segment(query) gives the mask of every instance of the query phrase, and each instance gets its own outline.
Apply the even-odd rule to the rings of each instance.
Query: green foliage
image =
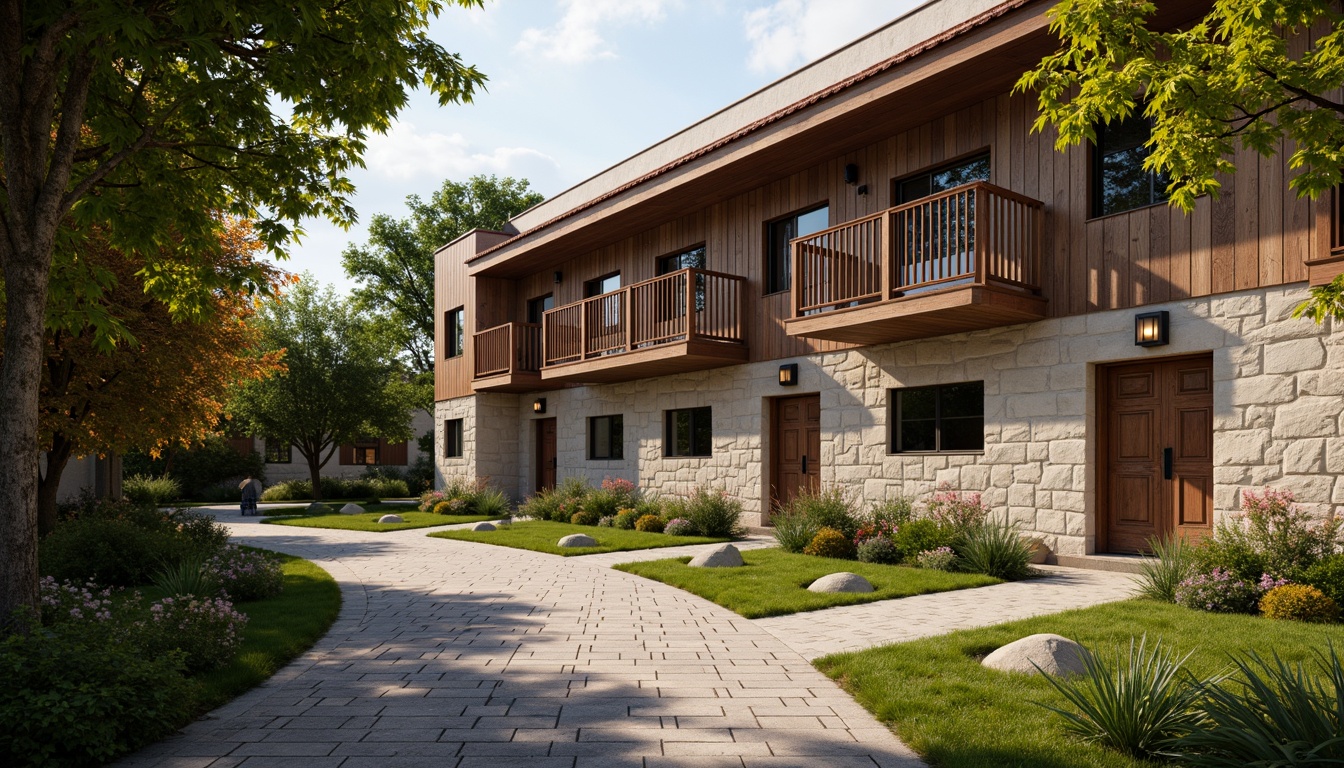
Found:
[[[635,523],[635,530],[641,532],[662,533],[665,526],[665,522],[661,517],[650,514],[646,514],[637,519]]]
[[[573,513],[569,521],[572,525],[596,526],[602,517],[599,513],[593,510],[586,509]]]
[[[816,534],[817,530],[812,521],[803,510],[785,506],[774,513],[770,521],[774,529],[774,535],[781,548],[787,552],[800,554]]]
[[[60,522],[52,533],[42,540],[39,552],[40,571],[61,580],[91,581],[110,586],[136,586],[150,583],[156,571],[163,567],[173,567],[192,555],[209,556],[223,547],[228,537],[227,529],[206,517],[186,512],[161,513],[151,507],[112,503],[94,506]]]
[[[837,486],[828,489],[818,490],[805,489],[783,506],[782,512],[786,515],[802,514],[812,526],[812,536],[822,528],[831,528],[841,532],[847,538],[852,540],[861,524],[854,502],[850,495]]]
[[[635,550],[717,542],[723,540],[697,536],[673,536],[658,532],[645,532],[612,528],[599,528],[547,521],[534,521],[530,520],[499,526],[496,531],[480,532],[468,530],[446,530],[428,534],[432,537],[451,539],[544,552],[567,557],[606,552]],[[573,533],[582,533],[592,537],[598,542],[595,547],[565,548],[557,546],[558,539]]]
[[[709,490],[698,486],[691,497],[675,513],[668,511],[663,514],[669,517],[679,517],[688,521],[696,531],[702,535],[716,537],[732,537],[741,535],[745,530],[740,521],[742,509],[741,502],[731,497],[724,490]]]
[[[1211,537],[1206,538],[1192,553],[1197,572],[1208,573],[1217,566],[1228,570],[1236,577],[1251,584],[1257,583],[1264,574],[1296,581],[1315,563],[1333,554],[1341,522],[1333,516],[1318,520],[1294,503],[1291,492],[1267,488],[1261,493],[1242,491],[1242,512],[1220,522]]]
[[[607,489],[599,489],[591,492],[582,500],[583,512],[595,515],[594,520],[603,516],[614,515],[625,506],[627,500],[622,495]]]
[[[636,522],[643,515],[639,510],[633,509],[623,509],[614,517],[613,524],[615,528],[627,530],[634,530]]]
[[[397,336],[398,342],[418,372],[433,371],[434,297],[433,292],[434,252],[472,229],[501,230],[509,218],[544,200],[544,196],[530,190],[528,181],[477,174],[464,183],[446,180],[427,203],[415,194],[405,198],[410,217],[398,220],[382,214],[371,217],[367,246],[350,246],[341,254],[345,271],[358,285],[354,293],[356,300],[380,318]]]
[[[873,504],[868,516],[870,523],[876,526],[891,526],[898,527],[914,519],[915,515],[913,500],[908,497],[902,496]]]
[[[803,554],[811,556],[841,559],[855,559],[856,551],[853,542],[842,532],[833,528],[823,527],[816,534],[804,549]]]
[[[400,479],[373,476],[354,478],[325,477],[320,480],[324,499],[342,499],[403,498],[410,495],[405,481]],[[270,502],[308,500],[313,499],[311,482],[306,480],[292,480],[278,483],[264,490],[260,500]]]
[[[123,479],[123,493],[130,500],[135,502],[152,504],[158,506],[181,497],[181,485],[176,479],[169,477],[154,477],[138,474]]]
[[[1144,597],[1170,603],[1175,602],[1176,589],[1179,584],[1194,573],[1194,565],[1189,549],[1181,537],[1172,535],[1161,539],[1150,540],[1149,544],[1153,551],[1155,557],[1146,557],[1141,561],[1138,594]]]
[[[1306,317],[1320,325],[1329,317],[1344,321],[1344,274],[1341,274],[1325,285],[1313,286],[1309,289],[1309,298],[1293,310],[1292,318]]]
[[[1254,0],[1228,0],[1213,5],[1202,19],[1173,31],[1157,31],[1150,25],[1158,7],[1154,2],[1122,0],[1065,0],[1050,11],[1051,30],[1063,40],[1062,47],[1020,78],[1017,89],[1037,91],[1041,114],[1035,128],[1056,127],[1059,148],[1095,138],[1095,127],[1141,111],[1154,125],[1144,168],[1169,175],[1171,202],[1189,212],[1198,196],[1221,191],[1220,175],[1232,174],[1237,145],[1271,158],[1284,137],[1294,149],[1287,165],[1300,171],[1289,183],[1299,194],[1317,196],[1340,184],[1344,159],[1344,108],[1330,92],[1344,84],[1344,24],[1333,3],[1323,0],[1265,3]],[[1304,34],[1319,21],[1329,26],[1303,54],[1290,52],[1289,38]]]
[[[1031,575],[1032,548],[1019,534],[1015,526],[991,522],[982,526],[970,534],[961,544],[957,553],[960,560],[960,566],[968,572],[979,573],[1006,580],[1019,580]]]
[[[192,555],[181,559],[178,563],[165,565],[154,577],[153,585],[164,594],[172,596],[212,597],[219,593],[222,585],[215,573],[206,567],[206,559],[200,555]]]
[[[886,564],[896,564],[901,562],[902,558],[900,551],[890,539],[883,535],[877,535],[863,541],[857,548],[857,558],[860,562]]]
[[[285,580],[280,558],[273,553],[262,550],[229,545],[204,562],[207,574],[217,580],[222,590],[235,602],[253,601],[274,597],[282,591]]]
[[[501,490],[494,488],[486,488],[477,492],[471,502],[472,514],[495,518],[509,516],[511,509],[511,503],[507,495]]]
[[[1127,657],[1117,648],[1113,666],[1085,647],[1082,659],[1086,670],[1081,676],[1060,678],[1041,672],[1077,711],[1044,705],[1064,718],[1066,730],[1090,742],[1098,743],[1134,757],[1148,759],[1160,756],[1198,723],[1200,717],[1196,709],[1203,683],[1193,682],[1183,667],[1190,655],[1178,659],[1158,642],[1147,652],[1145,635],[1136,645],[1131,637]]]
[[[1333,554],[1321,560],[1306,570],[1302,577],[1302,582],[1315,587],[1332,600],[1338,605],[1344,605],[1344,554]]]
[[[262,457],[255,450],[241,455],[220,435],[210,435],[203,441],[186,448],[170,448],[156,459],[143,452],[130,452],[123,458],[123,470],[129,477],[139,474],[172,478],[181,484],[181,497],[205,501],[237,500],[238,496],[237,485],[247,475],[263,480],[265,465]]]
[[[913,563],[919,553],[945,546],[950,546],[953,542],[953,537],[947,529],[932,520],[922,518],[910,521],[898,528],[892,540],[903,560]]]
[[[1259,601],[1259,609],[1266,618],[1313,623],[1330,623],[1338,621],[1340,617],[1340,608],[1334,601],[1315,587],[1299,584],[1287,584],[1270,589]]]

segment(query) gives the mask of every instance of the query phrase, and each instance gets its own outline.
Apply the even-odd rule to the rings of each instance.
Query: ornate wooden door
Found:
[[[815,394],[774,400],[774,432],[772,444],[773,465],[772,507],[787,502],[804,489],[818,489],[820,482],[820,396]]]
[[[556,484],[557,466],[557,429],[555,417],[536,420],[536,435],[535,468],[536,486],[535,490],[539,491],[554,488]]]

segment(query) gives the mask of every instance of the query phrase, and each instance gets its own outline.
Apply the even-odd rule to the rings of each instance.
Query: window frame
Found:
[[[689,267],[679,266],[673,269],[666,269],[666,265],[672,260],[679,260],[698,251],[702,252],[702,266],[690,268],[703,269],[708,269],[708,253],[706,244],[702,242],[698,244],[656,257],[655,262],[655,276],[662,276],[680,271]]]
[[[607,295],[618,291],[625,286],[619,280],[622,274],[620,270],[616,270],[584,281],[583,286],[583,293],[585,299]],[[614,289],[593,293],[595,287],[600,288],[601,284],[614,277],[618,279],[619,284]]]
[[[532,324],[542,324],[545,312],[554,308],[555,297],[553,292],[548,292],[528,300],[526,306],[526,322]],[[549,299],[552,307],[547,308],[544,303]],[[534,308],[538,309],[535,314],[534,320]]]
[[[772,261],[776,257],[775,226],[793,219],[795,234],[789,240],[808,235],[832,227],[829,209],[829,200],[825,200],[764,222],[764,243],[762,273],[763,295],[768,296],[791,291],[793,280],[791,251],[784,256],[782,273],[783,279],[783,286],[776,283],[776,270],[772,269]],[[809,233],[797,234],[797,219],[824,209],[827,211],[827,226]]]
[[[712,406],[699,406],[691,408],[669,409],[664,411],[664,431],[663,454],[665,458],[702,458],[711,457],[713,452],[713,427]],[[689,453],[676,453],[677,436],[676,427],[677,416],[682,413],[688,414],[687,426]],[[699,420],[697,416],[708,421],[708,443],[703,452],[697,452],[695,440]]]
[[[954,382],[932,385],[892,388],[888,390],[888,409],[889,421],[887,447],[888,455],[982,455],[985,449],[984,427],[985,409],[984,380]],[[961,385],[978,384],[980,388],[980,448],[942,449],[943,416],[942,409],[942,390]],[[934,438],[934,450],[904,450],[900,449],[902,434],[902,415],[901,394],[933,390],[935,393]],[[947,418],[966,418],[965,416]]]
[[[923,198],[916,198],[912,200],[902,200],[900,192],[903,184],[921,177],[929,177],[931,181],[933,176],[942,172],[977,161],[983,158],[989,163],[989,173],[986,178],[980,181],[992,183],[993,171],[992,148],[987,147],[951,160],[934,165],[899,177],[893,177],[891,181],[890,199],[895,206],[903,205]],[[929,196],[940,193],[932,191],[931,183]]]
[[[293,446],[291,441],[283,441],[276,438],[264,438],[264,462],[270,464],[289,464],[293,463]],[[278,450],[273,451],[273,444],[283,444],[283,454]],[[281,454],[284,458],[278,458]]]
[[[362,437],[357,439],[351,444],[353,460],[351,464],[359,466],[382,466],[382,441],[378,438]],[[365,460],[369,454],[362,454],[366,451],[372,451],[372,461]]]
[[[1130,208],[1109,211],[1105,210],[1104,186],[1105,142],[1106,131],[1112,126],[1105,123],[1099,123],[1094,126],[1096,138],[1089,148],[1088,165],[1090,177],[1088,186],[1090,196],[1089,207],[1090,219],[1098,219],[1131,212],[1158,205],[1166,204],[1170,200],[1165,188],[1169,182],[1160,180],[1159,173],[1144,171],[1149,183],[1149,201]],[[1142,114],[1144,104],[1140,104],[1127,120],[1143,120],[1147,125],[1150,138],[1153,125],[1152,120]],[[1146,140],[1139,145],[1146,144]]]
[[[608,414],[588,417],[587,461],[617,461],[624,460],[623,451],[623,414]],[[597,439],[599,432],[599,424],[606,422],[608,449],[607,455],[598,455],[597,448]]]
[[[444,316],[445,340],[444,349],[445,359],[455,359],[464,355],[466,343],[465,324],[465,305],[446,311]]]
[[[460,418],[445,419],[443,423],[444,430],[443,453],[443,458],[450,459],[463,458],[465,453],[464,446],[464,419]]]

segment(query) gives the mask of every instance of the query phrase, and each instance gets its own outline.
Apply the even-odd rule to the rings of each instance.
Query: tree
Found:
[[[255,220],[259,239],[278,254],[304,217],[321,215],[345,224],[353,220],[347,169],[360,163],[369,131],[385,131],[410,90],[424,84],[445,104],[469,99],[485,78],[425,35],[430,20],[440,12],[444,0],[368,0],[359,4],[305,0],[199,3],[108,0],[0,0],[0,265],[7,293],[3,363],[0,367],[0,485],[0,627],[16,609],[37,605],[36,516],[38,404],[47,298],[55,250],[101,225],[110,247],[151,257],[143,269],[147,291],[166,298],[175,314],[206,311],[214,285],[198,280],[203,271],[186,268],[219,236],[221,212]],[[113,332],[103,343],[119,339],[115,322],[100,329]],[[447,0],[460,6],[479,6],[482,0]]]
[[[342,255],[345,272],[360,285],[353,294],[362,305],[383,318],[389,333],[397,334],[404,353],[417,372],[428,373],[434,370],[433,338],[434,330],[434,252],[472,229],[501,230],[511,216],[541,202],[545,196],[531,190],[528,181],[477,174],[464,183],[446,181],[427,203],[415,194],[405,198],[412,215],[401,220],[378,214],[371,219],[368,244],[362,247],[351,244]]]
[[[290,442],[307,461],[315,499],[321,499],[320,471],[340,445],[365,437],[405,440],[411,436],[411,413],[416,403],[416,390],[395,358],[396,346],[374,328],[352,302],[340,299],[330,286],[320,289],[306,275],[290,293],[261,307],[255,320],[265,352],[284,350],[285,373],[239,386],[228,410],[248,434]]]
[[[256,331],[245,322],[255,312],[251,289],[216,290],[208,312],[194,319],[175,319],[167,303],[144,292],[143,278],[137,274],[144,262],[107,246],[100,234],[94,231],[83,242],[79,261],[57,264],[57,271],[99,272],[110,287],[92,297],[75,293],[49,296],[40,403],[40,446],[46,453],[45,469],[38,480],[39,529],[44,535],[55,526],[57,494],[63,472],[72,457],[98,452],[138,449],[155,453],[175,443],[189,444],[212,432],[233,386],[274,372],[279,354],[255,354]],[[259,274],[275,288],[283,281],[284,274],[253,259],[260,247],[246,221],[231,221],[220,244],[211,251],[220,284]],[[115,317],[125,339],[115,352],[100,348],[98,326],[88,322],[68,329],[62,318]],[[84,280],[66,276],[63,285],[85,284]]]

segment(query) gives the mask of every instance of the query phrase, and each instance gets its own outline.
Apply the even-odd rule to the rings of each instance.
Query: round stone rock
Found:
[[[687,564],[691,567],[739,567],[744,565],[740,552],[736,547],[730,544],[724,544],[696,556]]]
[[[816,580],[808,587],[809,591],[819,593],[870,593],[875,590],[869,581],[860,575],[848,572],[840,572],[824,576]]]
[[[366,511],[364,508],[357,504],[351,503],[347,503],[339,510],[341,514],[352,515],[361,514]],[[310,511],[312,508],[310,505]]]
[[[324,504],[320,502],[314,501],[305,508],[305,511],[309,513],[329,513],[330,509]]]
[[[400,516],[395,514],[388,514],[380,517],[377,522],[380,523],[405,523],[404,519]]]
[[[983,659],[983,666],[1002,671],[1037,675],[1041,670],[1054,676],[1068,676],[1082,674],[1085,670],[1083,649],[1078,643],[1057,634],[1043,633],[1028,636],[998,648]]]
[[[470,530],[477,531],[492,531],[496,530],[496,526],[489,522],[482,521],[474,525]]]
[[[571,534],[560,539],[557,545],[564,548],[589,547],[597,546],[597,542],[590,536],[583,534]]]

